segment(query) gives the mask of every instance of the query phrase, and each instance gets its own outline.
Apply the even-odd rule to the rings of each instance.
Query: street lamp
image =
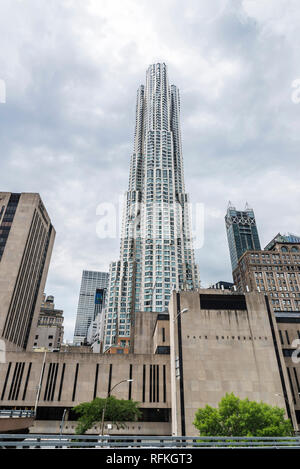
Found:
[[[66,415],[67,410],[65,407],[63,414],[60,426],[60,436],[62,436],[63,428],[65,419],[65,415]]]
[[[104,407],[103,406],[102,416],[101,433],[102,437],[103,436],[104,430],[104,423],[105,413],[107,405],[107,401],[110,396],[112,391],[119,385],[124,382],[133,382],[133,379],[126,379],[121,381],[115,385],[113,387],[107,394]]]
[[[35,419],[37,415],[38,400],[39,401],[41,389],[42,383],[43,374],[45,366],[47,351],[45,351],[42,365],[40,374],[39,383],[37,387],[37,391],[35,404],[34,411]]]
[[[185,308],[181,310],[173,320],[174,323],[178,317],[182,314],[187,313],[189,311],[188,308]]]

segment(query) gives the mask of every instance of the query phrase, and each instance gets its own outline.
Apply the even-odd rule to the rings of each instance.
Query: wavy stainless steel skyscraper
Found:
[[[166,312],[172,288],[180,289],[193,289],[198,287],[198,274],[195,262],[190,229],[188,196],[185,191],[184,180],[180,122],[180,98],[177,86],[169,86],[167,68],[164,63],[149,65],[146,76],[146,86],[141,85],[137,91],[136,120],[133,153],[131,157],[129,185],[124,206],[120,260],[111,264],[109,292],[104,328],[104,347],[108,348],[112,343],[127,343],[134,321],[135,312],[140,311]]]

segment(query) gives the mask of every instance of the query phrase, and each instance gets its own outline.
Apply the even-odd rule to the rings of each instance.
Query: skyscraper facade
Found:
[[[233,271],[233,278],[237,289],[241,292],[257,290],[264,293],[268,296],[269,307],[273,320],[276,324],[278,329],[277,340],[278,348],[282,350],[282,355],[279,351],[281,361],[286,365],[287,378],[289,382],[296,414],[299,422],[300,420],[300,367],[298,361],[297,347],[300,336],[300,237],[291,234],[283,235],[279,233],[268,243],[264,250],[246,251],[239,260],[237,268]],[[296,353],[296,360],[292,357]]]
[[[167,68],[164,63],[149,65],[146,75],[146,86],[141,85],[137,91],[136,118],[133,153],[131,157],[129,183],[125,198],[120,255],[120,260],[110,265],[110,280],[104,332],[105,344],[106,349],[121,337],[129,338],[134,321],[134,314],[138,311],[166,312],[172,289],[193,289],[198,287],[198,274],[191,237],[188,196],[185,191],[184,180],[180,120],[180,99],[177,87],[169,85]]]
[[[235,284],[240,291],[253,290],[258,290],[268,293],[270,304],[274,312],[300,311],[300,237],[293,235],[282,235],[279,233],[267,245],[264,250],[253,250],[246,252],[240,259],[237,267],[233,273],[233,277]]]
[[[232,267],[232,271],[234,271],[238,265],[238,261],[246,250],[261,250],[254,212],[247,204],[244,211],[237,211],[236,208],[229,203],[229,204],[225,218],[226,227],[228,242]]]
[[[86,341],[89,327],[96,317],[102,310],[103,304],[105,301],[106,292],[108,285],[109,274],[105,272],[91,271],[84,270],[82,276],[77,312],[74,336],[74,344],[80,345]]]
[[[55,231],[39,194],[31,193],[14,193],[0,192],[0,338],[6,342],[7,349],[20,350],[31,350],[33,345],[35,329],[37,324],[55,236]]]

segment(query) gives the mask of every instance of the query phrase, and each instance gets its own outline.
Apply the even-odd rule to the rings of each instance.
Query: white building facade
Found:
[[[146,86],[141,85],[137,91],[136,120],[133,152],[130,165],[129,187],[125,195],[120,256],[120,260],[110,265],[110,279],[104,329],[104,350],[108,348],[120,338],[131,336],[135,312],[141,311],[166,312],[172,289],[181,290],[193,290],[199,286],[198,271],[195,263],[189,216],[189,199],[185,191],[184,182],[180,121],[180,100],[178,88],[169,85],[167,68],[164,63],[149,65],[146,75]]]

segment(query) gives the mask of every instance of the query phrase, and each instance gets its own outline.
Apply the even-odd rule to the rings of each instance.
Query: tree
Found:
[[[196,412],[193,424],[199,431],[201,436],[228,436],[263,437],[270,436],[274,437],[285,436],[290,436],[294,433],[290,420],[284,418],[285,410],[276,406],[272,406],[262,402],[251,401],[247,398],[243,400],[237,397],[233,393],[227,394],[221,400],[216,409],[206,404],[205,408],[201,408]]]
[[[131,400],[118,399],[113,396],[108,396],[105,413],[105,421],[110,421],[118,426],[122,427],[122,422],[129,421],[134,421],[141,417],[141,412],[138,407],[139,403]],[[76,429],[76,434],[83,434],[95,424],[101,422],[102,416],[102,412],[106,402],[106,398],[95,398],[93,401],[81,403],[73,408],[73,410],[76,414],[80,415]]]

